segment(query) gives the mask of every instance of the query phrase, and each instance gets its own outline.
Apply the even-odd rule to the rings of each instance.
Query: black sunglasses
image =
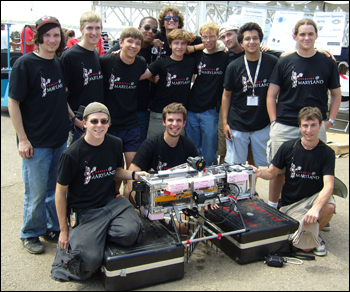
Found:
[[[147,31],[149,31],[151,29],[154,34],[156,34],[158,30],[157,27],[152,27],[152,29],[150,25],[146,25],[142,27]]]
[[[94,125],[98,124],[99,120],[101,123],[102,124],[104,125],[108,124],[109,120],[107,119],[102,119],[100,120],[96,119],[92,119],[91,118],[90,123]]]
[[[170,21],[172,18],[174,22],[179,22],[179,17],[175,16],[171,17],[172,16],[168,16],[164,17],[165,22],[166,21]]]

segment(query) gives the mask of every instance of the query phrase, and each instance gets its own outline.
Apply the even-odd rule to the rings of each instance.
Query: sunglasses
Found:
[[[150,25],[146,25],[142,27],[147,31],[149,31],[151,29],[154,34],[156,34],[158,30],[157,31],[157,27],[151,27]]]
[[[109,120],[107,119],[102,119],[100,120],[96,119],[92,119],[91,118],[90,123],[94,125],[98,124],[98,122],[102,122],[100,123],[104,125],[108,124]]]
[[[170,21],[172,18],[174,22],[179,22],[179,17],[175,16],[171,17],[172,16],[168,16],[164,17],[165,22],[166,21]]]

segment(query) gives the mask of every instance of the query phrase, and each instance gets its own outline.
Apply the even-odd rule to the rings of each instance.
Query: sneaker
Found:
[[[30,237],[32,238],[28,238],[22,239],[23,246],[26,248],[29,253],[36,254],[44,253],[45,249],[43,245],[40,241],[38,237]]]
[[[331,227],[329,221],[322,229],[322,231],[326,231],[327,232],[331,230]]]
[[[313,249],[313,253],[318,256],[326,256],[327,254],[325,243],[320,237],[321,241],[321,242],[320,246],[317,247]]]
[[[58,241],[60,232],[58,231],[52,231],[50,232],[46,232],[42,237],[46,240],[48,241],[57,243]]]

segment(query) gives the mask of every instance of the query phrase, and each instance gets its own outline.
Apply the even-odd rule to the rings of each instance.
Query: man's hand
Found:
[[[147,178],[149,177],[149,173],[148,173],[144,171],[139,171],[135,172],[135,180],[138,180],[142,177],[140,176],[145,176]]]
[[[261,177],[261,170],[255,166],[251,165],[247,165],[250,167],[254,170],[256,177],[256,178]]]
[[[317,222],[318,220],[320,211],[313,207],[315,207],[314,205],[306,214],[304,218],[304,224],[306,227],[310,225],[308,224],[313,224]]]
[[[159,75],[159,74],[155,76],[152,76],[151,78],[151,82],[156,83],[158,82],[160,78]]]
[[[59,241],[60,247],[64,250],[66,250],[68,243],[68,241],[69,231],[61,231],[59,237]]]
[[[31,158],[33,155],[33,147],[29,140],[27,138],[26,140],[20,141],[18,147],[19,155],[23,158],[28,159],[26,158]]]
[[[158,39],[154,39],[151,43],[151,45],[152,45],[158,48],[159,51],[163,46],[164,44],[164,42],[162,42],[162,41]]]
[[[230,128],[228,124],[225,124],[223,127],[223,132],[225,136],[226,139],[232,142],[232,133]]]
[[[120,54],[121,50],[120,48],[119,50],[111,52],[111,54],[116,54],[114,55],[119,54]]]
[[[334,56],[330,51],[323,49],[316,49],[317,51],[327,56],[327,57],[331,57],[336,63],[336,60]]]
[[[271,48],[270,48],[266,46],[261,46],[260,48],[261,52],[266,52],[271,51]]]

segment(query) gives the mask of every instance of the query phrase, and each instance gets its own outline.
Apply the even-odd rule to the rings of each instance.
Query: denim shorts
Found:
[[[118,137],[122,140],[123,144],[123,152],[137,152],[138,149],[141,143],[140,140],[140,130],[138,127],[136,128],[126,130],[110,132],[108,133],[114,136]]]

